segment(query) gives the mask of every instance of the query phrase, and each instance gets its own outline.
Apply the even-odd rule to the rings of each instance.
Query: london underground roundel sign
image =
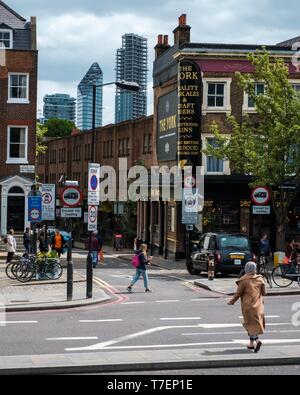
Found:
[[[62,193],[61,198],[63,205],[63,206],[72,208],[80,206],[82,202],[82,195],[81,190],[77,187],[72,186],[64,189]]]
[[[264,187],[256,187],[252,192],[252,196],[251,194],[252,200],[256,205],[258,205],[262,206],[267,204],[270,200],[271,194],[270,196],[270,191],[268,188]]]

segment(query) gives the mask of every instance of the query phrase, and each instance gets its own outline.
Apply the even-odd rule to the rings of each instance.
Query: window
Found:
[[[52,150],[50,150],[50,164],[55,164],[56,162],[56,150],[54,149]]]
[[[225,85],[224,83],[220,84],[214,83],[209,83],[208,86],[208,102],[207,100],[208,107],[214,107],[212,108],[220,107],[224,107],[225,98],[224,93],[225,95]]]
[[[15,103],[29,103],[29,75],[27,74],[9,74],[9,85],[8,102]]]
[[[206,168],[207,173],[224,173],[224,160],[215,158],[216,157],[208,156],[207,159],[207,170]],[[218,147],[214,138],[208,138],[207,141],[208,144],[213,147]]]
[[[7,153],[7,163],[27,163],[28,151],[28,127],[22,127],[8,126]]]
[[[220,112],[231,113],[230,94],[231,96],[231,86],[232,78],[213,79],[215,78],[203,78],[203,114],[205,115],[210,112]]]
[[[255,84],[255,96],[263,95],[265,93],[265,89],[264,84],[260,83],[256,83],[258,84]],[[251,98],[248,94],[248,108],[255,108],[255,104],[253,98]]]
[[[8,49],[10,49],[13,47],[12,42],[13,34],[12,30],[10,30],[0,29],[0,44],[2,44],[1,47],[3,46]]]

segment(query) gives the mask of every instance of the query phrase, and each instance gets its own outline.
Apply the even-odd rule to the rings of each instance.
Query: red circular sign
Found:
[[[89,217],[90,221],[92,224],[96,223],[97,219],[98,211],[97,212],[97,207],[95,206],[90,206],[89,209]]]
[[[78,187],[72,186],[68,187],[66,187],[62,192],[61,197],[63,205],[63,206],[72,208],[80,206],[82,202],[82,194],[81,190]]]
[[[270,191],[268,188],[264,187],[256,187],[252,192],[251,197],[253,202],[257,205],[262,206],[268,204],[268,203],[270,200],[271,196]]]

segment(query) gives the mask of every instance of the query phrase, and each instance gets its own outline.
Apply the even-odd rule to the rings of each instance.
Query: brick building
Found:
[[[152,130],[153,132],[153,117],[151,116],[131,121],[127,121],[122,123],[110,125],[96,129],[95,163],[99,163],[103,166],[112,166],[118,174],[119,168],[119,158],[127,158],[129,168],[136,164],[142,164],[148,167],[154,164],[153,159]],[[91,161],[92,145],[92,132],[76,132],[71,136],[62,138],[52,139],[46,143],[47,147],[46,153],[39,156],[37,166],[37,174],[40,182],[54,184],[58,185],[57,192],[58,198],[61,190],[59,180],[63,174],[69,179],[78,181],[83,193],[83,204],[84,212],[87,212],[88,176],[88,165]],[[75,231],[75,235],[86,234],[86,225],[83,227],[83,221],[74,221]],[[103,207],[100,206],[100,215],[99,222],[101,223],[103,219]]]
[[[208,141],[214,137],[210,133],[210,126],[214,120],[220,123],[222,134],[230,134],[229,124],[225,121],[227,114],[233,114],[237,119],[241,119],[243,113],[255,114],[254,105],[237,82],[236,72],[253,73],[254,69],[246,57],[250,52],[254,52],[263,46],[253,45],[191,43],[190,38],[191,27],[186,23],[186,14],[179,17],[179,24],[174,31],[174,45],[170,47],[168,36],[159,35],[155,50],[156,56],[153,73],[154,79],[154,92],[153,141],[157,148],[155,158],[160,166],[165,165],[171,167],[178,163],[177,143],[180,138],[179,130],[171,125],[169,129],[165,127],[167,118],[178,117],[178,108],[181,77],[178,70],[181,64],[188,62],[198,69],[198,80],[197,95],[190,87],[190,95],[199,96],[199,103],[195,109],[198,127],[193,138],[204,148]],[[210,231],[241,232],[254,239],[258,237],[260,231],[268,231],[274,244],[274,212],[269,216],[252,216],[251,211],[251,192],[248,185],[249,178],[232,173],[228,162],[200,154],[198,163],[204,165],[205,177],[205,205],[203,216],[199,221],[198,228],[201,232]],[[169,255],[179,258],[185,255],[185,228],[182,224],[182,204],[174,201],[160,202],[140,202],[138,210],[138,235],[140,239],[152,242],[160,254]],[[296,90],[300,89],[300,77],[292,63],[292,44],[289,42],[266,47],[272,56],[278,56],[285,59],[290,69],[290,79]],[[289,234],[299,236],[300,224],[299,220],[300,202],[299,196],[290,213]],[[257,94],[263,92],[264,86],[258,82],[256,86]]]
[[[36,18],[33,17],[28,21],[9,8],[4,2],[0,1],[0,63],[0,113],[0,139],[2,146],[0,153],[0,180],[1,210],[0,214],[1,222],[1,234],[6,234],[8,228],[12,227],[18,231],[23,231],[27,223],[26,213],[27,209],[27,195],[31,189],[34,178],[33,174],[20,174],[20,165],[35,165],[36,123],[37,79],[37,71],[38,57],[36,39]]]

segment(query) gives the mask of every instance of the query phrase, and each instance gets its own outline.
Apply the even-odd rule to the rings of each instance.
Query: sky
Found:
[[[104,82],[115,81],[115,64],[116,50],[121,47],[121,36],[126,33],[135,33],[148,37],[149,53],[149,72],[148,115],[153,112],[152,97],[152,66],[154,58],[154,48],[158,34],[169,34],[171,46],[173,42],[173,30],[178,24],[178,17],[183,13],[187,13],[187,21],[191,28],[191,42],[274,44],[300,35],[299,15],[300,7],[300,0],[292,0],[288,2],[281,0],[136,0],[3,0],[13,9],[27,19],[31,16],[37,16],[39,59],[39,88],[38,109],[43,110],[43,96],[47,93],[68,93],[75,97],[77,96],[77,86],[93,62],[98,62],[104,74]],[[104,92],[104,104],[103,115],[105,124],[114,122],[114,87],[105,87]]]

